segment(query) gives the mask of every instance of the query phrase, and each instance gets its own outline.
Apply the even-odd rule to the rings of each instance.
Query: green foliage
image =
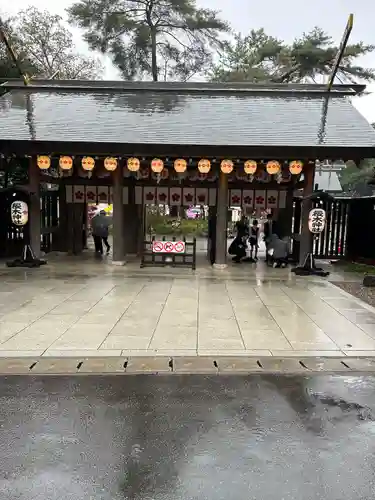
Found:
[[[266,34],[263,29],[252,31],[245,38],[240,34],[236,35],[233,41],[226,43],[217,63],[213,65],[209,76],[213,81],[286,82],[318,82],[331,73],[333,65],[338,49],[329,35],[319,28],[315,28],[308,33],[304,33],[290,45]],[[347,46],[337,74],[338,81],[347,82],[352,82],[356,79],[368,81],[375,81],[375,70],[363,68],[355,63],[359,58],[375,51],[375,46],[360,42]]]
[[[203,236],[207,234],[208,226],[207,220],[199,219],[176,219],[171,217],[158,214],[149,214],[148,218],[147,231],[148,234],[154,234],[160,236]]]
[[[97,59],[81,55],[76,52],[71,32],[64,26],[62,16],[54,15],[45,10],[41,11],[34,7],[29,7],[28,9],[21,11],[13,18],[8,19],[5,24],[7,34],[23,71],[32,76],[49,78],[53,76],[60,79],[94,79],[99,76],[102,70],[101,66]],[[10,58],[6,50],[5,45],[1,43],[0,50],[0,77],[7,78],[20,77],[19,73]]]
[[[357,196],[370,196],[373,192],[373,187],[368,183],[375,178],[375,160],[364,160],[359,169],[354,162],[349,162],[347,166],[340,174],[340,180],[343,190]]]
[[[91,48],[108,54],[126,80],[141,79],[150,77],[155,81],[160,79],[165,80],[172,78],[186,81],[194,75],[203,71],[212,62],[212,51],[221,47],[220,37],[221,33],[230,31],[227,23],[219,19],[217,12],[209,9],[197,8],[195,0],[80,0],[68,9],[70,20],[84,30],[86,40]]]
[[[0,179],[0,188],[5,188],[7,187],[24,185],[28,183],[28,165],[29,159],[25,158],[11,158],[8,160],[4,160],[2,166],[4,170],[1,174]]]

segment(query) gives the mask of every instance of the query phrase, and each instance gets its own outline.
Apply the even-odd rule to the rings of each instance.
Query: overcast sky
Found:
[[[245,34],[251,29],[264,28],[267,33],[290,42],[304,31],[308,31],[315,26],[319,26],[331,34],[339,44],[349,13],[354,12],[354,26],[350,41],[355,42],[361,40],[368,44],[375,44],[375,31],[374,27],[375,11],[375,0],[316,0],[312,1],[302,0],[256,0],[198,0],[199,5],[221,11],[221,15],[229,21],[234,29]],[[3,5],[1,9],[5,9],[7,14],[13,14],[19,10],[31,5],[64,15],[67,7],[72,4],[72,0],[14,0]],[[367,87],[373,94],[355,100],[355,105],[369,121],[375,122],[375,85]],[[112,68],[110,63],[106,63],[106,70],[105,79],[118,79],[117,72]],[[371,67],[375,67],[375,53],[363,59],[361,64]],[[77,31],[75,37],[77,45],[81,51],[87,50]]]

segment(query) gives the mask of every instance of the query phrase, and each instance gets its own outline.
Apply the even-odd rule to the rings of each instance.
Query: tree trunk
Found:
[[[154,82],[158,82],[158,76],[157,57],[157,53],[156,36],[156,32],[155,28],[151,28],[151,42],[152,48],[151,46],[152,54],[152,62],[151,60],[152,68],[152,77]]]

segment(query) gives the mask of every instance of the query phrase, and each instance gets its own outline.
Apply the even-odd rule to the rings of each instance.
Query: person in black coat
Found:
[[[266,222],[264,224],[264,240],[266,248],[266,261],[268,264],[268,249],[269,245],[272,235],[273,231],[273,227],[272,214],[268,214]]]

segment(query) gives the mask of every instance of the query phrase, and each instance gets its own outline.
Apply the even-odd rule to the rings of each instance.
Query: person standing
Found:
[[[259,230],[258,221],[254,220],[252,225],[250,229],[250,239],[249,237],[250,245],[250,259],[252,262],[253,258],[253,250],[254,252],[254,260],[257,261],[258,259],[258,250]]]
[[[101,210],[98,214],[94,216],[91,223],[92,225],[92,233],[94,241],[95,248],[95,252],[98,253],[103,254],[103,242],[106,247],[106,252],[108,256],[111,247],[108,242],[109,231],[109,227],[112,222],[111,217],[107,216],[104,210]]]
[[[266,222],[264,224],[264,231],[263,229],[264,235],[264,240],[266,248],[266,261],[268,264],[269,258],[268,253],[269,245],[272,235],[272,226],[273,222],[272,218],[272,214],[268,214]]]

